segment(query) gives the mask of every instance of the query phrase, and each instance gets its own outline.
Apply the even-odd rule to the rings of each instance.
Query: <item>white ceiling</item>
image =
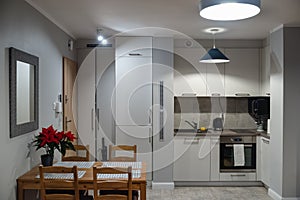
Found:
[[[194,38],[201,39],[212,38],[208,33],[203,32],[203,30],[212,27],[222,27],[228,30],[223,33],[219,33],[217,37],[221,39],[261,39],[266,38],[270,31],[282,24],[295,26],[300,25],[300,0],[261,0],[261,14],[249,19],[231,22],[217,22],[204,19],[200,17],[198,8],[199,0],[104,0],[25,0],[76,39],[96,39],[96,29],[99,27],[105,27],[106,34],[112,34],[138,28],[149,27],[160,27],[174,30],[182,33]]]

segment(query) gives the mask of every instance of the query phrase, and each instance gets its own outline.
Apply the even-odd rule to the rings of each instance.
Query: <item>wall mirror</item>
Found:
[[[32,131],[38,129],[38,111],[39,107],[38,96],[39,96],[38,91],[38,76],[39,58],[35,56],[22,51],[11,47],[9,50],[9,71],[10,110],[10,138],[15,137]]]

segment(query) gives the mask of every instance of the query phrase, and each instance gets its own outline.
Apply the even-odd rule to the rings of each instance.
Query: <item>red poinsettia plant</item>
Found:
[[[61,131],[60,132],[54,129],[52,125],[51,125],[47,128],[42,128],[42,131],[38,133],[40,134],[36,136],[35,135],[35,140],[32,142],[35,143],[36,149],[37,150],[41,148],[45,148],[47,154],[53,157],[55,149],[56,149],[64,155],[65,155],[67,149],[70,149],[75,151],[74,147],[72,143],[76,138],[72,132],[70,131],[67,132]]]

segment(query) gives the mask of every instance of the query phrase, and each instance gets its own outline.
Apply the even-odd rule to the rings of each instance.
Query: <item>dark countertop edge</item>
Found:
[[[202,133],[188,132],[176,132],[175,131],[174,136],[190,136],[199,137],[204,136],[202,137],[209,136],[230,136],[228,137],[233,136],[261,136],[270,139],[270,137],[266,132],[262,132],[248,133],[247,132],[243,133],[236,133],[229,130],[223,130],[222,132],[220,131],[214,131],[206,133]]]
[[[261,136],[267,139],[270,139],[270,135],[265,132],[261,132],[263,133],[260,133],[260,137]]]

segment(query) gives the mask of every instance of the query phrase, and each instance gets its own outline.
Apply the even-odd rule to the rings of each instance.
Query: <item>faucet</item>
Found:
[[[190,122],[186,120],[184,121],[189,124],[193,129],[197,130],[198,126],[199,125],[195,122],[194,121]]]

